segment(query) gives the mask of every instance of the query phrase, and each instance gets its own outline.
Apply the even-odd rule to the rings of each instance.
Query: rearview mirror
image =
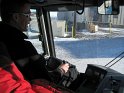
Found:
[[[98,0],[98,13],[101,14],[115,15],[119,14],[119,0]]]

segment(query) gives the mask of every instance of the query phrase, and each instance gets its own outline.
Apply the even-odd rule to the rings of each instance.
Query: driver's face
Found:
[[[25,4],[21,9],[19,13],[16,13],[17,17],[18,17],[17,24],[18,27],[16,27],[22,31],[27,31],[28,25],[29,24],[31,20],[30,15],[31,11],[30,13],[30,5],[29,4]]]

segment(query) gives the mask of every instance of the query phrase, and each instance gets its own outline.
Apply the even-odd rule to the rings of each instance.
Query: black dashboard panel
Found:
[[[103,91],[107,89],[111,91],[107,93],[118,93],[119,90],[120,91],[120,86],[124,88],[124,75],[114,70],[107,67],[93,64],[88,64],[87,68],[85,72],[86,79],[84,80],[80,86],[80,87],[77,88],[76,93],[103,93]],[[115,91],[117,92],[112,92]],[[124,92],[123,90],[123,92],[122,93]],[[119,92],[120,93],[122,92],[120,92]]]

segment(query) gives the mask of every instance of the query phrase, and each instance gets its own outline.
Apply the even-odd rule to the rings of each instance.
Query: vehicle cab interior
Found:
[[[26,0],[32,5],[31,8],[31,19],[32,19],[29,25],[28,30],[30,30],[25,33],[29,38],[29,39],[34,45],[39,53],[46,58],[49,57],[58,57],[59,54],[57,54],[56,47],[54,40],[54,36],[53,29],[52,21],[50,12],[62,12],[75,11],[75,13],[79,15],[83,14],[86,8],[91,7],[95,7],[97,8],[97,12],[99,15],[108,16],[115,15],[115,16],[120,14],[120,7],[123,6],[124,6],[124,0]],[[124,93],[124,75],[113,69],[109,67],[97,64],[87,64],[86,70],[83,72],[85,76],[84,80],[81,83],[75,90],[74,88],[75,93]],[[34,39],[37,39],[35,42]],[[74,18],[74,22],[76,21]],[[74,23],[74,27],[76,26]],[[38,46],[37,44],[38,42]]]

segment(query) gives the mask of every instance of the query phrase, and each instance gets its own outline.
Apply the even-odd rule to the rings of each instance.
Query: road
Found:
[[[80,72],[85,72],[85,70],[87,66],[87,64],[95,64],[104,65],[111,61],[113,59],[121,53],[124,52],[124,38],[122,37],[118,37],[118,38],[101,39],[87,40],[75,39],[67,38],[69,39],[65,38],[67,39],[60,38],[62,39],[59,38],[55,39],[55,44],[57,57],[63,59],[67,60],[68,61],[73,64],[75,64]],[[124,73],[123,71],[124,69],[124,59],[121,60],[113,66],[111,67],[114,69],[122,73]]]

